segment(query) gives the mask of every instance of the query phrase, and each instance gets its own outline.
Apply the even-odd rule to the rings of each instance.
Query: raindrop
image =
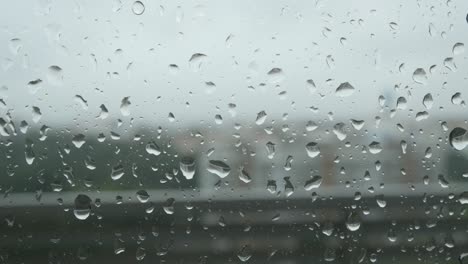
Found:
[[[132,6],[132,10],[135,15],[142,15],[144,13],[145,9],[145,8],[144,4],[140,1],[135,1]]]
[[[426,84],[427,82],[427,76],[425,70],[421,68],[418,68],[414,71],[413,76],[413,80],[417,83],[422,84]]]
[[[184,157],[180,160],[179,164],[182,175],[188,180],[192,179],[195,173],[196,165],[195,166],[195,161],[193,158],[189,157]]]
[[[170,215],[174,214],[175,210],[174,209],[175,199],[173,198],[169,198],[169,200],[168,198],[163,206],[163,209],[166,214]]]
[[[189,66],[192,71],[198,71],[204,63],[206,60],[208,56],[204,54],[200,53],[194,53],[189,60]]]
[[[251,258],[252,254],[252,250],[250,246],[249,245],[245,245],[238,251],[237,255],[240,261],[241,260],[242,262],[246,262]]]
[[[124,168],[120,163],[112,168],[111,175],[112,180],[119,180],[124,174]]]
[[[74,214],[76,218],[80,220],[84,220],[88,218],[90,214],[91,210],[91,202],[92,202],[89,196],[83,194],[79,194],[75,199],[74,203],[75,205],[74,210]]]
[[[275,155],[276,151],[276,146],[275,144],[271,142],[267,142],[266,145],[267,155],[269,159],[273,159]]]
[[[120,110],[122,115],[125,116],[129,116],[130,114],[130,107],[131,103],[129,99],[131,97],[124,97],[121,101]]]
[[[361,222],[358,216],[355,212],[351,212],[348,216],[345,223],[348,230],[352,231],[356,231],[360,228]]]
[[[444,60],[444,66],[450,70],[450,71],[455,72],[457,69],[457,67],[455,63],[453,58],[449,57]]]
[[[369,144],[369,149],[370,153],[375,154],[376,154],[380,153],[383,149],[380,143],[375,141],[374,141]]]
[[[423,99],[423,105],[424,105],[427,110],[428,108],[428,110],[432,108],[433,104],[433,98],[431,94],[432,93],[429,93],[425,95]]]
[[[267,190],[272,194],[276,193],[277,189],[277,185],[275,180],[268,180],[267,185]]]
[[[32,119],[34,123],[38,123],[42,116],[42,115],[41,111],[39,107],[33,106],[32,109]]]
[[[451,100],[452,104],[457,105],[458,105],[462,104],[463,100],[462,99],[461,93],[458,92],[454,94],[451,98]]]
[[[317,143],[313,142],[311,142],[307,144],[305,148],[306,148],[307,155],[311,158],[314,158],[320,154],[320,148],[319,148]]]
[[[267,74],[269,78],[269,82],[272,83],[278,83],[282,81],[285,77],[284,73],[281,68],[272,68]]]
[[[78,134],[74,136],[72,140],[73,145],[77,148],[81,148],[82,145],[85,144],[85,135],[81,134]]]
[[[63,71],[61,67],[54,65],[48,68],[47,76],[47,80],[48,80],[50,84],[57,86],[61,85],[63,81]]]
[[[230,172],[230,166],[225,163],[225,162],[218,160],[210,160],[207,168],[208,172],[212,173],[220,177],[220,178],[224,178],[228,176]]]
[[[452,51],[454,56],[459,55],[463,53],[464,53],[465,49],[464,48],[464,44],[462,43],[457,43],[453,46]]]
[[[347,97],[353,94],[355,89],[349,82],[343,82],[345,83],[341,83],[336,89],[335,94],[340,97]]]
[[[239,179],[245,183],[248,183],[252,181],[252,179],[247,171],[243,168],[241,168],[240,171],[239,175]]]
[[[351,119],[351,123],[353,127],[357,130],[363,129],[361,128],[364,126],[365,122],[364,120],[359,120]]]
[[[256,121],[254,122],[258,125],[262,125],[265,122],[267,115],[265,111],[260,111],[257,115]]]
[[[161,151],[159,146],[154,142],[149,142],[146,146],[145,148],[147,153],[151,155],[158,156],[161,154]]]
[[[457,150],[463,150],[468,144],[468,134],[466,129],[460,127],[456,127],[450,132],[449,137],[449,141],[451,146]]]
[[[305,182],[304,189],[307,191],[309,191],[313,189],[319,188],[321,184],[323,179],[322,176],[316,175],[311,178],[313,179],[310,179]]]
[[[306,81],[307,87],[309,91],[311,94],[315,93],[317,89],[315,84],[313,80],[311,79],[310,79]]]
[[[140,190],[138,191],[137,191],[136,195],[138,200],[140,201],[138,202],[144,203],[148,202],[148,201],[150,197],[147,191],[145,190]]]
[[[83,109],[86,110],[88,109],[88,105],[86,100],[80,95],[75,95],[74,100],[75,98],[76,103],[77,101]]]
[[[340,141],[343,141],[347,136],[345,129],[345,124],[340,122],[340,123],[335,124],[333,128],[333,132],[337,137]]]

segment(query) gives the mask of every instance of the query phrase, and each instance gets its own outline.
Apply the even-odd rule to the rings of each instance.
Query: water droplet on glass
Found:
[[[452,51],[453,55],[459,55],[463,53],[464,53],[465,49],[464,48],[464,44],[462,43],[457,43],[453,46]]]
[[[91,202],[92,202],[89,196],[83,194],[79,194],[75,199],[74,203],[75,205],[74,210],[74,214],[76,218],[80,220],[84,220],[88,218],[90,214],[91,210]]]
[[[122,115],[125,116],[129,116],[130,114],[130,107],[131,103],[129,99],[131,97],[124,97],[121,101],[120,110]]]
[[[267,73],[269,80],[269,82],[272,83],[278,83],[284,80],[285,76],[284,73],[281,68],[273,68]]]
[[[124,174],[124,168],[120,163],[112,168],[111,175],[112,180],[119,180]]]
[[[417,83],[422,84],[426,84],[427,82],[427,76],[425,70],[421,68],[417,68],[413,73],[413,80]]]
[[[461,95],[462,94],[458,92],[454,94],[451,98],[451,100],[452,104],[457,105],[458,105],[462,104],[463,100]]]
[[[144,13],[145,9],[145,8],[144,4],[140,1],[135,1],[132,6],[132,10],[135,15],[142,15]]]
[[[198,71],[206,61],[208,56],[204,54],[200,53],[194,53],[189,60],[189,66],[192,71]]]
[[[33,106],[32,109],[32,119],[34,123],[38,123],[42,116],[42,115],[41,111],[39,107]]]
[[[340,97],[345,97],[350,96],[354,93],[355,89],[349,82],[343,82],[345,83],[341,83],[336,89],[335,94]]]
[[[457,70],[457,67],[455,63],[453,58],[449,57],[444,60],[444,66],[451,71],[454,72]]]
[[[166,214],[170,215],[174,214],[175,210],[174,209],[175,199],[173,198],[169,198],[169,200],[168,198],[163,206],[163,209]]]
[[[239,174],[239,179],[245,183],[248,183],[252,181],[252,179],[248,172],[243,168],[241,168]]]
[[[468,144],[468,134],[466,129],[460,127],[456,127],[450,132],[449,139],[450,145],[457,150],[463,150]]]
[[[275,155],[276,151],[276,146],[275,144],[271,142],[267,142],[266,145],[267,155],[269,159],[273,159]]]
[[[194,176],[196,167],[194,158],[188,157],[184,157],[180,160],[179,164],[182,175],[188,180],[192,179]]]
[[[63,82],[63,71],[61,67],[54,65],[53,65],[48,68],[47,77],[48,82],[53,85],[58,86],[62,84]]]
[[[225,163],[225,162],[218,160],[210,160],[207,168],[208,172],[212,173],[220,177],[220,178],[224,178],[228,176],[230,172],[230,166]]]
[[[433,104],[433,98],[431,94],[432,93],[429,93],[425,95],[423,99],[423,105],[424,105],[427,110],[428,108],[428,110],[432,108]]]
[[[309,142],[311,143],[306,144],[306,150],[307,154],[310,158],[314,158],[320,154],[320,149],[317,143],[313,142]]]
[[[144,203],[148,202],[148,201],[150,197],[147,191],[145,190],[140,190],[138,191],[137,191],[136,195],[138,200],[142,203]]]
[[[359,120],[351,119],[351,123],[353,127],[357,130],[363,129],[361,128],[364,126],[365,122],[364,120]]]
[[[316,175],[311,178],[313,179],[310,179],[305,182],[304,189],[307,191],[309,191],[316,188],[319,188],[321,184],[323,179],[322,176]]]
[[[258,125],[262,125],[265,122],[267,115],[265,111],[260,111],[257,115],[255,123]]]
[[[240,261],[241,260],[242,262],[246,262],[251,258],[252,254],[252,250],[250,246],[249,245],[245,245],[238,251],[237,255]]]
[[[335,124],[333,128],[333,132],[337,137],[340,141],[343,141],[347,136],[345,129],[345,124],[340,122],[340,123]]]
[[[348,230],[352,231],[356,231],[360,228],[361,222],[358,215],[354,212],[351,212],[348,216],[345,223]]]
[[[161,151],[159,146],[154,142],[149,142],[146,146],[145,148],[147,153],[151,155],[158,156],[161,154]]]
[[[369,144],[369,149],[370,153],[375,154],[376,154],[380,153],[383,149],[379,142],[374,141]]]
[[[78,134],[74,136],[72,140],[73,145],[77,148],[81,148],[81,147],[85,142],[85,136],[82,134]]]
[[[311,94],[314,94],[315,93],[317,89],[315,83],[312,79],[310,79],[306,81],[306,84],[308,89]]]

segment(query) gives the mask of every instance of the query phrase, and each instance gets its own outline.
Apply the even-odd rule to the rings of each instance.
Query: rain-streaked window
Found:
[[[237,1],[215,0],[184,1],[116,0],[33,0],[0,2],[0,144],[0,263],[200,263],[264,263],[287,264],[312,263],[468,263],[468,108],[468,61],[464,46],[468,41],[468,0],[359,0]]]

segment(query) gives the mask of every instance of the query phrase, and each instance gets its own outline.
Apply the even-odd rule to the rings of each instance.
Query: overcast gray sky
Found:
[[[228,103],[236,104],[237,120],[254,121],[257,113],[263,110],[271,117],[278,117],[287,112],[291,118],[301,119],[327,115],[331,111],[337,116],[369,118],[379,114],[378,96],[384,94],[390,107],[394,109],[397,97],[405,96],[409,103],[403,118],[412,118],[417,112],[426,110],[421,102],[426,93],[432,93],[435,103],[429,114],[444,116],[463,113],[459,107],[451,104],[449,99],[456,91],[465,95],[467,66],[466,53],[454,55],[451,50],[456,43],[466,43],[468,28],[466,17],[468,2],[463,0],[443,1],[392,1],[380,0],[344,1],[337,0],[317,1],[274,1],[268,0],[246,1],[143,1],[145,8],[143,15],[135,15],[132,11],[133,1],[30,1],[22,0],[1,2],[0,31],[1,44],[0,94],[7,106],[2,115],[10,108],[13,117],[32,123],[31,106],[39,107],[43,115],[39,123],[50,124],[63,122],[91,127],[103,121],[93,119],[99,114],[101,103],[109,109],[110,119],[134,117],[138,122],[167,121],[168,112],[172,112],[181,124],[201,121],[214,123],[214,116],[219,113],[228,122],[232,117],[228,111]],[[342,82],[350,82],[356,91],[348,97],[336,97],[335,90]],[[417,68],[422,68],[427,72],[428,80],[426,85],[415,83],[411,77]],[[129,117],[123,117],[119,109],[122,98],[128,96],[131,103]],[[454,72],[443,66],[446,57],[453,57],[458,70]],[[35,94],[27,84],[37,78],[43,81]],[[74,98],[75,94],[81,96],[89,103],[86,111]],[[196,53],[206,54],[201,60],[191,64],[188,60]],[[272,77],[267,74],[272,68],[281,68],[281,76]],[[311,78],[317,86],[315,93],[310,93],[307,82]],[[49,68],[54,65],[63,69],[59,75],[52,75]],[[429,72],[430,65],[437,65],[433,73]],[[179,70],[169,68],[169,64],[176,64]],[[213,82],[217,87],[207,86],[205,82]],[[317,112],[310,111],[310,107],[318,108]],[[399,65],[405,64],[400,73]]]

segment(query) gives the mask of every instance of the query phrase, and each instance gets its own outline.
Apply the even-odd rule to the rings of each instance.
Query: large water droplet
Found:
[[[47,80],[48,80],[50,84],[57,86],[62,85],[63,81],[63,71],[61,67],[54,65],[53,65],[48,68],[47,76]]]
[[[314,158],[320,154],[320,149],[317,143],[313,142],[311,142],[307,144],[305,148],[306,148],[307,155],[312,158]]]
[[[278,83],[284,80],[285,76],[283,70],[280,68],[273,68],[267,73],[269,80],[269,82],[272,83]]]
[[[112,180],[117,180],[121,178],[124,174],[124,168],[120,163],[112,168],[111,175]]]
[[[130,107],[131,103],[129,99],[131,97],[124,97],[121,102],[120,109],[122,115],[125,116],[129,116],[130,114]]]
[[[251,258],[252,254],[252,250],[250,246],[248,245],[244,245],[239,251],[237,254],[238,258],[243,262],[245,262],[249,260]]]
[[[463,53],[464,53],[465,50],[464,45],[463,43],[457,43],[453,46],[452,51],[454,56],[459,55]]]
[[[74,204],[75,204],[74,210],[74,214],[76,218],[80,220],[84,220],[88,218],[90,214],[91,210],[91,202],[92,202],[88,195],[80,194],[75,198]]]
[[[275,155],[276,151],[276,146],[275,144],[271,142],[267,142],[266,145],[267,155],[269,159],[273,159]]]
[[[346,221],[346,226],[348,230],[352,231],[356,231],[360,228],[361,222],[358,215],[354,212],[351,212],[348,216],[347,220]]]
[[[142,15],[144,13],[145,9],[145,8],[144,4],[140,1],[135,1],[132,6],[132,10],[135,15]]]
[[[310,179],[305,182],[304,189],[307,191],[309,191],[316,188],[319,188],[321,184],[323,179],[322,176],[318,175],[314,175],[312,179]]]
[[[370,153],[375,154],[376,154],[380,153],[383,149],[380,143],[375,141],[374,141],[369,144],[369,149]]]
[[[427,82],[427,76],[425,70],[421,68],[417,68],[413,73],[413,80],[417,83],[422,84],[426,84]]]
[[[265,122],[267,115],[265,111],[260,111],[257,115],[256,121],[254,122],[258,125],[262,125]]]
[[[336,89],[335,94],[340,97],[346,97],[351,95],[354,93],[355,89],[349,82],[343,82],[345,83],[341,83]]]
[[[137,194],[137,198],[141,203],[145,203],[149,201],[150,196],[146,190],[139,190],[138,192],[137,190],[136,196]]]
[[[158,156],[161,154],[161,151],[159,146],[154,142],[149,142],[146,146],[145,148],[147,153],[151,155]]]
[[[460,127],[456,127],[450,132],[449,139],[450,145],[457,150],[463,150],[468,144],[468,134],[466,129]]]
[[[228,176],[230,172],[231,169],[230,168],[225,162],[218,160],[210,160],[208,166],[207,170],[212,173],[215,174],[221,178],[224,178]]]
[[[184,157],[180,160],[179,164],[182,175],[188,180],[192,179],[195,173],[196,165],[195,166],[195,161],[193,158],[189,157]]]
[[[85,142],[85,136],[82,134],[78,134],[74,136],[72,140],[73,145],[77,148],[81,148],[81,147]]]

